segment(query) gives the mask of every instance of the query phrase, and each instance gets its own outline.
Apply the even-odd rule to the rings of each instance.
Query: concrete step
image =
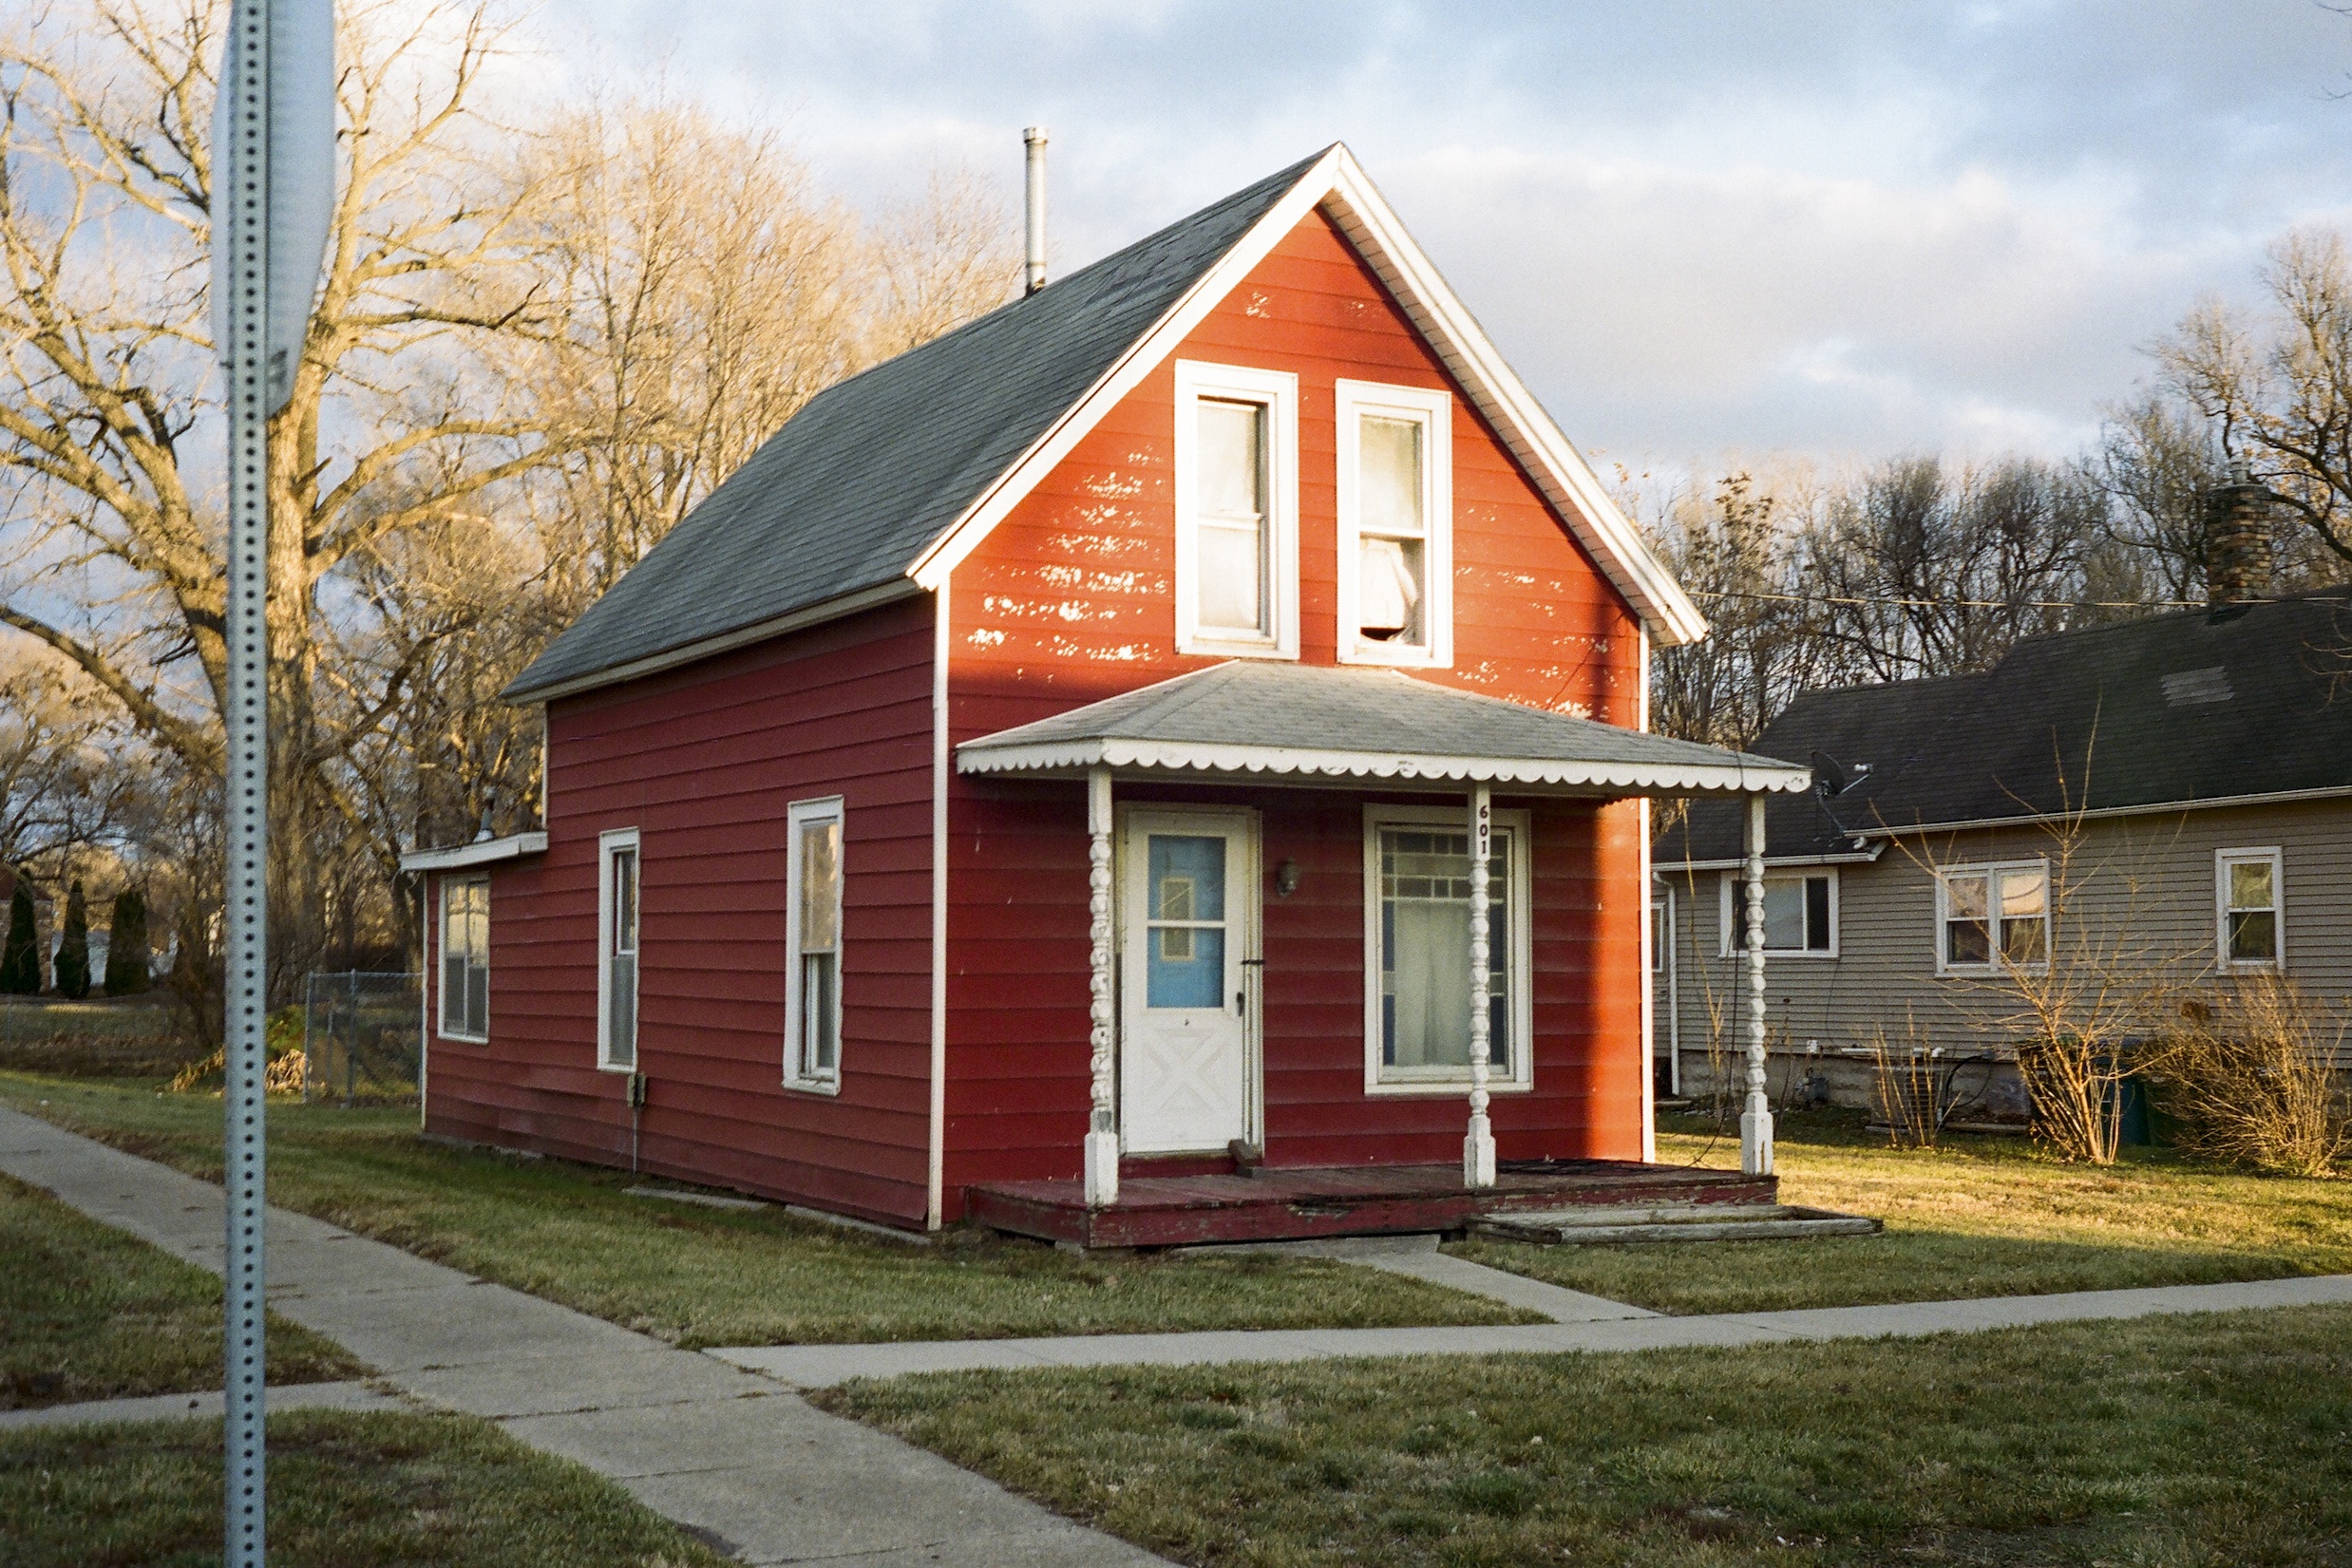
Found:
[[[1774,1204],[1703,1204],[1647,1207],[1595,1206],[1572,1210],[1504,1213],[1484,1217],[1470,1226],[1471,1234],[1487,1237],[1545,1244],[1578,1245],[1770,1239],[1875,1234],[1884,1227],[1878,1219],[1807,1207]]]

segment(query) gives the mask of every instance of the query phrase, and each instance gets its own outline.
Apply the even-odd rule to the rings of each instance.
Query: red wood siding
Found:
[[[1336,229],[1312,215],[954,571],[951,595],[950,737],[958,742],[1217,662],[1175,653],[1173,578],[1174,357],[1294,372],[1299,379],[1300,654],[1306,663],[1335,662],[1337,562],[1335,380],[1369,380],[1452,391],[1454,664],[1422,677],[1629,726],[1637,719],[1641,673],[1638,622]],[[948,1189],[983,1181],[1069,1177],[1077,1171],[1087,1109],[1087,863],[1083,799],[1075,786],[977,785],[957,778],[950,788]],[[1307,874],[1298,896],[1265,902],[1267,1159],[1273,1164],[1459,1158],[1461,1102],[1364,1095],[1362,796],[1264,791],[1221,796],[1263,809],[1266,865],[1295,857]],[[1641,1155],[1641,881],[1636,806],[1539,805],[1535,840],[1536,1093],[1497,1097],[1495,1116],[1503,1157]]]
[[[492,875],[490,1044],[432,1043],[427,1122],[428,1131],[613,1164],[631,1158],[624,1076],[596,1068],[597,835],[632,826],[641,833],[639,1062],[650,1085],[637,1139],[642,1169],[920,1225],[928,1208],[932,626],[930,602],[919,598],[550,707],[549,850]],[[844,797],[842,1091],[835,1098],[782,1088],[787,803],[834,793]]]

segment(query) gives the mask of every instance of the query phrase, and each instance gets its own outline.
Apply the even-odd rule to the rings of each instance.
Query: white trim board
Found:
[[[534,831],[444,848],[411,851],[401,856],[398,867],[405,872],[438,872],[465,869],[545,852],[549,839],[545,831]]]

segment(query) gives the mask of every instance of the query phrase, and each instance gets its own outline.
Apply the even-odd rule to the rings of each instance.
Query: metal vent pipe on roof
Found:
[[[1026,153],[1025,294],[1034,293],[1044,287],[1046,279],[1045,180],[1047,135],[1042,125],[1026,127],[1024,137]]]

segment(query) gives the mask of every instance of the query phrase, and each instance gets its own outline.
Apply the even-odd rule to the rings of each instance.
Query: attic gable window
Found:
[[[1181,361],[1176,366],[1176,572],[1178,649],[1185,653],[1298,656],[1297,488],[1297,382],[1291,374]]]
[[[1451,397],[1442,391],[1343,380],[1335,387],[1337,464],[1339,657],[1343,662],[1441,667],[1451,662]]]

